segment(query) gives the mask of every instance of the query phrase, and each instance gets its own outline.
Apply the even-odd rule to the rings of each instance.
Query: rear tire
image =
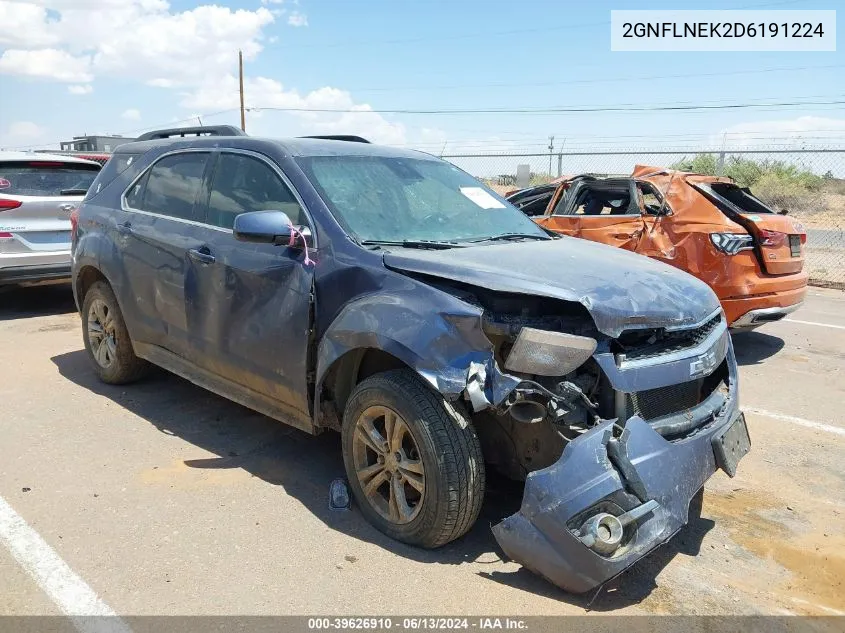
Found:
[[[376,374],[359,383],[350,396],[345,410],[342,432],[343,458],[350,487],[363,514],[378,529],[389,536],[405,543],[430,548],[439,547],[463,535],[473,526],[480,512],[485,490],[485,472],[481,447],[474,428],[465,414],[425,384],[411,370],[403,369]]]
[[[91,285],[84,297],[81,313],[85,349],[100,380],[108,384],[125,384],[138,380],[149,371],[149,364],[135,355],[131,340],[116,298],[111,288],[106,282],[98,281]]]

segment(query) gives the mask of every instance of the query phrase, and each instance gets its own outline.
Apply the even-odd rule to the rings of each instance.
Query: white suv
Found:
[[[0,152],[0,285],[52,281],[70,278],[71,214],[79,205],[101,167],[98,163],[69,156],[22,152]]]

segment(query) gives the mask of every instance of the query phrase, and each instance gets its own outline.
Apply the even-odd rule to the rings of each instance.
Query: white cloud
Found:
[[[75,57],[65,50],[51,49],[25,50],[17,49],[7,49],[0,56],[0,73],[52,79],[65,82],[90,82],[93,78],[90,69],[90,59],[83,57]]]
[[[291,26],[298,27],[308,26],[308,20],[307,15],[297,11],[293,11],[288,17],[287,23]]]
[[[0,4],[0,45],[15,47],[39,47],[50,46],[58,43],[58,38],[52,33],[48,23],[48,17],[46,9],[31,3],[21,3],[2,0]]]
[[[794,119],[761,121],[741,123],[727,128],[711,139],[711,144],[716,147],[723,147],[727,150],[750,149],[776,146],[784,149],[807,147],[816,147],[834,144],[838,145],[845,141],[845,119],[811,116],[803,116]]]
[[[138,109],[131,108],[126,110],[121,114],[121,118],[128,120],[135,121],[140,120],[141,114]]]
[[[27,121],[17,121],[11,123],[6,129],[0,129],[0,148],[13,148],[23,146],[37,145],[39,141],[43,142],[46,137],[47,130],[33,122]]]
[[[391,122],[372,110],[371,105],[355,103],[349,92],[331,87],[324,87],[302,95],[297,90],[288,90],[278,81],[264,77],[246,77],[244,90],[247,108],[260,110],[251,112],[253,117],[263,109],[277,121],[279,115],[290,116],[287,128],[280,130],[277,125],[266,126],[267,132],[274,136],[301,134],[334,133],[357,134],[379,143],[402,145],[407,142],[407,130],[403,124]],[[184,93],[181,105],[186,108],[208,112],[237,108],[239,103],[237,78],[231,73],[193,91]],[[304,109],[354,110],[354,112],[333,113],[300,111],[282,112],[272,108],[285,109],[295,108]]]
[[[68,86],[68,92],[73,95],[85,95],[89,94],[93,92],[93,87],[89,84],[85,84],[81,85],[72,85]]]
[[[28,4],[0,0],[0,45],[12,46],[3,55],[0,72],[70,82],[87,82],[98,75],[131,76],[159,86],[195,85],[206,76],[228,72],[237,58],[236,50],[243,49],[246,59],[253,59],[261,50],[262,30],[276,19],[265,6],[254,10],[232,9],[212,4],[198,6],[190,10],[174,12],[164,0],[34,0]]]
[[[8,129],[8,134],[18,137],[32,139],[42,137],[45,133],[45,129],[35,123],[27,121],[18,121],[11,124]]]
[[[236,69],[239,48],[248,61],[257,58],[267,40],[266,29],[282,14],[291,26],[307,26],[307,16],[297,10],[285,11],[282,0],[264,0],[253,10],[203,4],[182,12],[171,8],[166,0],[28,0],[27,4],[0,0],[0,45],[10,47],[0,55],[0,72],[69,83],[69,94],[82,95],[92,92],[91,82],[98,77],[115,77],[178,92],[180,105],[188,111],[211,112],[238,108]],[[246,94],[250,108],[308,108],[350,110],[354,112],[325,113],[311,112],[281,113],[265,112],[262,121],[268,134],[342,133],[359,134],[381,143],[406,144],[409,139],[429,139],[432,133],[407,129],[403,124],[386,119],[366,103],[357,103],[347,91],[328,86],[302,95],[269,77],[247,77]],[[134,109],[125,111],[122,118],[132,121]],[[252,121],[262,115],[256,110],[249,115]],[[288,0],[286,6],[297,7],[297,0]]]

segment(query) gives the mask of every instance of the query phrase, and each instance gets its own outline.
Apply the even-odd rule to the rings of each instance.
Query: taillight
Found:
[[[718,250],[729,255],[734,255],[741,251],[753,249],[753,237],[748,234],[722,233],[711,233],[710,236],[712,242]]]
[[[69,217],[71,224],[71,231],[72,241],[76,241],[79,218],[79,207],[73,210]]]
[[[17,208],[21,206],[23,202],[9,199],[0,199],[0,212]]]
[[[761,241],[761,246],[774,247],[782,246],[786,240],[787,234],[780,232],[764,229],[759,229]]]
[[[800,236],[801,245],[806,244],[807,240],[807,234],[805,233],[801,233]]]
[[[0,240],[11,239],[13,238],[13,234],[9,232],[0,232]]]

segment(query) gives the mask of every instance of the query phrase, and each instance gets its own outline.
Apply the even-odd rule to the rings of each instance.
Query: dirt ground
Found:
[[[734,338],[741,372],[741,396],[754,444],[733,480],[719,472],[708,482],[700,514],[674,539],[593,596],[570,596],[502,557],[488,527],[519,506],[520,487],[491,479],[481,519],[468,536],[439,550],[423,551],[393,542],[368,525],[357,510],[341,513],[328,510],[328,483],[343,472],[337,435],[310,437],[222,399],[162,371],[132,386],[110,387],[97,382],[82,348],[80,325],[67,288],[60,286],[0,293],[0,501],[5,501],[99,597],[118,614],[489,614],[537,615],[599,613],[674,614],[845,614],[845,375],[845,293],[812,288],[806,305],[787,320]],[[0,614],[55,614],[59,608],[0,538]]]

